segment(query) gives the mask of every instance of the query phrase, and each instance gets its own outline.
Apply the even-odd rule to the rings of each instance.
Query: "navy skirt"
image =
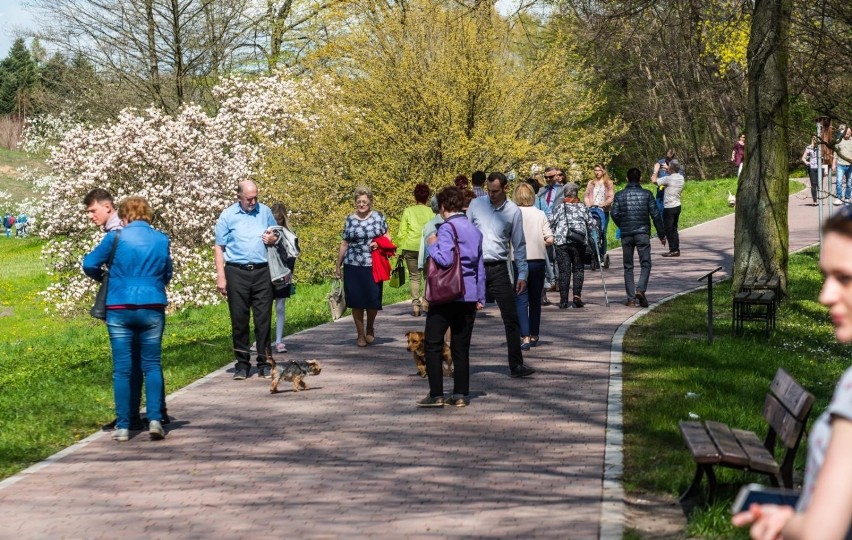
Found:
[[[377,283],[374,280],[371,266],[365,266],[343,265],[343,280],[346,303],[349,308],[382,310],[382,300],[383,282]]]

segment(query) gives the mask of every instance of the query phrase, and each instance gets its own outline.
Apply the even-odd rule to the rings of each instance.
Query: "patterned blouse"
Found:
[[[813,425],[808,440],[808,449],[803,488],[797,504],[797,512],[804,512],[810,504],[815,482],[824,463],[825,456],[831,439],[832,429],[832,419],[852,420],[852,368],[848,368],[836,387],[829,407],[821,414]],[[852,538],[852,527],[844,538],[848,539]]]
[[[580,232],[586,233],[592,228],[596,226],[596,223],[590,215],[586,206],[582,202],[572,203],[568,203],[564,202],[553,206],[550,223],[554,234],[554,241],[556,245],[564,245],[570,242],[567,237],[567,231],[570,229]]]
[[[374,239],[388,233],[388,225],[383,215],[376,211],[372,211],[365,219],[359,219],[355,213],[351,214],[347,217],[343,231],[343,238],[349,245],[344,257],[343,263],[347,265],[367,267],[372,267],[372,251],[369,245]]]

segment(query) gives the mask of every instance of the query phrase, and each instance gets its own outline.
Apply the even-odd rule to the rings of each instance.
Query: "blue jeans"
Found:
[[[528,268],[527,289],[516,297],[516,303],[518,314],[521,337],[538,336],[540,332],[541,308],[541,301],[545,278],[545,260],[528,260]],[[517,276],[517,270],[513,262],[514,272]]]
[[[843,165],[837,164],[836,189],[836,194],[837,198],[847,200],[852,198],[852,165]],[[845,188],[845,194],[844,191],[844,186]]]
[[[115,407],[117,420],[116,429],[129,429],[131,414],[138,414],[138,401],[136,405],[136,411],[132,410],[132,402],[139,392],[131,392],[131,374],[134,367],[140,368],[145,380],[146,398],[146,410],[148,420],[162,421],[162,404],[164,400],[164,387],[161,366],[162,337],[165,323],[164,310],[148,309],[107,310],[106,323],[110,338],[113,361],[113,380]]]

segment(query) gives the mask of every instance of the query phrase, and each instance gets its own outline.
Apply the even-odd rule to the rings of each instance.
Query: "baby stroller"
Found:
[[[586,251],[586,257],[591,266],[591,270],[599,270],[601,275],[601,280],[604,290],[606,306],[608,307],[608,296],[605,283],[603,270],[601,266],[601,262],[600,254],[605,251],[605,246],[606,238],[603,237],[602,230],[603,221],[605,217],[602,210],[596,207],[592,207],[588,210],[592,218],[593,226],[588,229]],[[606,265],[608,268],[609,264],[607,259]]]

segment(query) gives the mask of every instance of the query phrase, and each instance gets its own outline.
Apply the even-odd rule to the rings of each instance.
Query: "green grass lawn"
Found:
[[[33,196],[32,190],[29,184],[19,178],[18,168],[25,167],[41,170],[47,168],[44,164],[43,160],[30,156],[24,152],[0,148],[0,191],[4,191],[10,194],[14,201],[20,201]],[[8,209],[0,208],[4,213]]]
[[[727,205],[728,193],[736,194],[737,188],[737,177],[731,177],[712,180],[700,181],[687,179],[682,195],[683,211],[680,218],[678,227],[680,230],[733,213],[736,209]],[[608,249],[620,246],[620,241],[615,238],[615,225],[611,222],[607,232]],[[800,191],[803,187],[801,183],[790,180],[789,187],[791,194]],[[644,183],[643,187],[655,193],[657,187],[649,183]],[[622,183],[616,186],[616,191],[623,189],[626,184]]]
[[[692,481],[694,464],[683,443],[677,424],[692,414],[754,431],[762,438],[767,431],[761,413],[765,394],[778,367],[782,367],[817,397],[811,420],[827,406],[835,384],[849,364],[849,347],[836,343],[826,309],[816,301],[822,280],[818,267],[818,251],[812,249],[789,257],[789,299],[783,303],[778,314],[778,328],[768,341],[759,322],[750,324],[742,338],[731,335],[731,293],[728,281],[715,288],[715,342],[708,345],[706,338],[706,290],[689,294],[672,301],[641,318],[629,329],[624,342],[624,377],[625,489],[633,493],[662,493],[677,497]],[[689,518],[688,533],[692,536],[706,538],[747,538],[745,531],[736,531],[728,524],[730,503],[740,485],[751,482],[767,483],[766,477],[722,468],[716,470],[720,487],[718,504],[706,509],[697,509]],[[800,447],[796,469],[798,475],[802,473],[807,444],[806,437]]]

